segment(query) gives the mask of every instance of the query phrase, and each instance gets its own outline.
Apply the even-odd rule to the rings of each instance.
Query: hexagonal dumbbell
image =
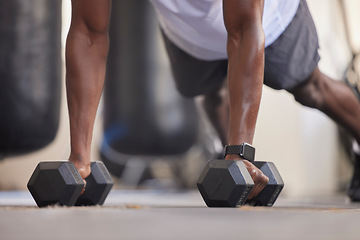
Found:
[[[267,185],[257,196],[252,199],[247,201],[246,203],[247,203],[254,206],[272,206],[278,197],[284,186],[284,183],[280,175],[280,174],[274,164],[274,163],[270,162],[257,161],[253,162],[252,162],[255,166],[261,170],[269,179],[269,181]]]
[[[40,162],[35,169],[27,185],[28,189],[33,197],[36,203],[39,207],[43,207],[56,204],[68,206],[73,206],[77,200],[84,186],[83,180],[73,164],[70,162]]]
[[[265,188],[254,198],[250,200],[247,199],[254,185],[253,181],[243,161],[223,160],[212,160],[208,162],[201,174],[197,184],[200,193],[208,207],[235,207],[247,204],[255,206],[272,206],[276,200],[284,186],[284,183],[278,171],[272,162],[262,162],[258,161],[252,162],[259,169],[269,178],[269,182]]]
[[[244,204],[254,185],[254,183],[243,161],[221,160],[210,160],[206,165],[201,174],[197,182],[198,189],[208,207],[236,207]]]
[[[113,185],[113,182],[107,170],[102,162],[95,162],[91,163],[91,174],[86,179],[87,182],[84,194],[79,197],[84,186],[83,180],[74,165],[74,164],[68,161],[59,161],[57,162],[42,162],[38,164],[27,185],[29,190],[38,206],[43,207],[56,204],[68,206],[78,205],[102,205]]]
[[[105,166],[102,162],[97,161],[91,163],[91,174],[85,179],[86,185],[84,193],[80,196],[75,204],[77,206],[86,205],[84,206],[95,205],[103,205],[104,202],[113,185],[113,182],[108,171]]]

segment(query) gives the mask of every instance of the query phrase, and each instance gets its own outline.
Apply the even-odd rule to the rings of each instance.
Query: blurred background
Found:
[[[200,172],[207,160],[216,156],[222,149],[220,142],[204,115],[198,108],[201,97],[193,100],[183,98],[177,93],[172,79],[166,54],[152,7],[146,0],[129,1],[113,1],[112,17],[110,31],[111,42],[105,90],[97,113],[92,146],[92,160],[103,160],[114,178],[116,189],[194,189]],[[0,0],[0,186],[0,190],[25,190],[27,182],[39,161],[66,160],[70,153],[69,126],[65,90],[64,46],[70,22],[71,10],[70,0],[57,1],[39,0]],[[346,133],[320,112],[303,107],[296,103],[291,95],[284,91],[277,91],[264,87],[254,143],[256,150],[256,160],[274,161],[286,184],[282,194],[289,197],[329,195],[345,191],[352,172],[349,150],[349,139]],[[360,2],[356,0],[307,0],[320,38],[320,68],[331,77],[342,80],[347,66],[360,49],[360,32],[358,28],[360,21]],[[135,11],[140,13],[141,19],[135,18]]]

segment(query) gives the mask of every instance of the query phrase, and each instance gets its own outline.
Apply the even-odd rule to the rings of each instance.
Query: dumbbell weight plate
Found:
[[[53,161],[51,162],[40,162],[35,169],[27,185],[28,188],[36,203],[39,207],[43,207],[56,204],[68,206],[73,206],[77,200],[84,186],[84,183],[80,175],[73,164],[67,161]]]
[[[254,185],[254,183],[243,161],[221,160],[210,160],[206,165],[199,178],[197,184],[199,191],[208,207],[236,207],[244,204]]]

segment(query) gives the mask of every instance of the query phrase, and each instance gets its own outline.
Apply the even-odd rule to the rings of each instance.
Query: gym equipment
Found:
[[[76,206],[103,205],[104,202],[113,185],[113,182],[104,164],[101,161],[91,162],[91,174],[85,179],[86,185],[84,193],[80,196],[75,204]]]
[[[80,175],[73,164],[70,162],[40,162],[35,169],[27,185],[28,189],[32,195],[35,201],[39,207],[43,207],[56,204],[68,206],[74,205],[80,194],[84,186],[84,183]]]
[[[276,200],[284,186],[284,183],[278,171],[272,162],[251,162],[257,167],[269,178],[269,183],[256,197],[250,200],[247,199],[254,185],[254,183],[242,160],[237,161],[221,159],[223,160],[210,160],[205,167],[198,180],[197,185],[201,195],[208,207],[235,207],[247,204],[255,206],[272,206]]]
[[[247,201],[246,203],[250,205],[257,206],[268,206],[268,207],[272,206],[278,197],[284,186],[284,183],[276,167],[275,166],[273,162],[254,161],[253,164],[263,172],[269,179],[269,181],[267,185],[257,196],[252,199]]]
[[[113,185],[113,182],[107,170],[102,162],[91,162],[91,174],[86,178],[86,182],[85,192],[80,196],[84,186],[84,182],[74,165],[74,164],[68,161],[53,161],[51,162],[40,162],[35,169],[27,185],[30,192],[38,206],[41,207],[58,204],[62,206],[98,205],[102,205]]]
[[[244,161],[220,160],[210,160],[206,165],[199,178],[197,184],[199,191],[208,207],[236,207],[244,204],[254,185],[254,183],[243,162]]]
[[[111,173],[117,176],[121,175],[125,166],[135,156],[170,156],[183,154],[190,149],[197,140],[198,134],[198,114],[193,99],[187,99],[181,96],[176,90],[166,58],[165,48],[161,44],[161,38],[155,12],[148,1],[122,0],[124,1],[113,1],[109,33],[110,41],[110,46],[107,64],[107,72],[104,90],[104,136],[101,149],[102,159]]]
[[[58,129],[60,110],[60,104],[62,73],[61,46],[61,1],[38,0],[34,1],[14,0],[0,0],[0,80],[1,84],[0,91],[0,154],[20,154],[40,149],[50,143],[55,137]]]

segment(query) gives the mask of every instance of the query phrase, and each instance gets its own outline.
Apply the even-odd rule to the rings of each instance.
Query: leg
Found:
[[[202,102],[202,106],[204,109],[211,123],[215,129],[224,147],[227,142],[227,137],[229,118],[229,102],[228,95],[226,89],[226,83],[224,86],[209,93],[205,94]]]
[[[360,144],[360,104],[357,98],[349,87],[342,82],[336,81],[325,75],[316,67],[315,69],[306,82],[295,88],[290,91],[298,102],[306,106],[318,109],[327,115],[350,132]]]
[[[318,109],[346,128],[354,137],[359,144],[360,140],[360,105],[355,95],[350,88],[341,82],[335,81],[320,72],[317,66],[319,61],[317,32],[305,0],[301,0],[298,11],[292,21],[279,38],[266,49],[264,84],[275,89],[286,89],[293,94],[296,100],[300,103],[306,106]],[[348,194],[352,200],[356,200],[360,201],[360,157],[355,154],[356,160],[354,175]]]
[[[313,73],[305,83],[290,91],[294,96],[297,101],[306,106],[318,109],[326,114],[350,132],[359,144],[360,142],[360,104],[355,94],[348,86],[341,82],[333,80],[320,72],[318,68],[316,68]],[[352,201],[360,201],[360,157],[359,152],[354,152],[354,169],[353,174],[347,194]]]

